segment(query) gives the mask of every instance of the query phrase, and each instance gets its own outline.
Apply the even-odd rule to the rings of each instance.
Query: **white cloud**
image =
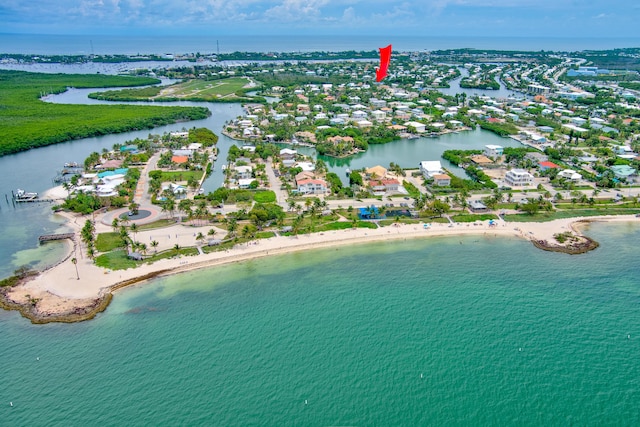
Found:
[[[282,3],[267,9],[264,13],[265,18],[280,21],[297,21],[307,19],[317,19],[321,17],[321,8],[329,3],[329,0],[283,0]]]

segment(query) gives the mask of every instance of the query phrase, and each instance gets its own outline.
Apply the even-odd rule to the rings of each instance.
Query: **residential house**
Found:
[[[319,179],[304,179],[299,181],[296,181],[298,193],[303,194],[325,194],[327,191],[327,184],[325,180]]]
[[[172,155],[175,156],[186,156],[190,158],[193,154],[193,150],[185,149],[175,149],[173,150],[172,151]]]
[[[615,165],[610,167],[611,171],[613,171],[615,177],[621,180],[623,179],[629,182],[635,182],[637,175],[637,171],[632,167],[628,165]]]
[[[252,167],[247,165],[248,166],[236,166],[235,168],[235,172],[237,179],[247,179],[252,178]]]
[[[578,173],[575,171],[568,169],[559,172],[557,176],[573,182],[577,182],[581,180],[582,176]]]
[[[484,152],[483,150],[484,155],[490,158],[497,159],[503,156],[504,149],[502,146],[489,144],[484,146]]]
[[[476,213],[487,212],[488,210],[487,206],[483,203],[480,201],[474,201],[476,200],[469,202],[469,208],[472,212]]]
[[[450,186],[451,184],[451,179],[449,175],[445,174],[434,174],[433,177],[434,182],[432,183],[436,186],[443,187]]]
[[[376,165],[376,166],[369,168],[368,167],[365,171],[366,175],[372,178],[376,178],[379,179],[384,178],[386,177],[388,172],[387,169],[379,165]]]
[[[189,157],[185,156],[178,156],[174,155],[171,159],[172,163],[178,164],[179,165],[188,163]]]
[[[403,124],[407,127],[407,128],[412,127],[415,129],[416,133],[424,133],[426,130],[426,125],[420,122],[412,121],[410,121]]]
[[[372,118],[377,121],[384,121],[384,120],[386,117],[386,113],[383,111],[379,110],[376,110],[371,113]]]
[[[546,170],[559,168],[560,167],[556,164],[552,162],[548,161],[543,161],[538,164],[540,171],[546,171]]]
[[[535,178],[527,171],[523,169],[512,169],[507,172],[504,179],[505,184],[512,187],[519,187],[528,186],[532,184]]]
[[[391,178],[393,179],[385,179],[381,180],[386,192],[396,192],[399,190],[400,182],[396,179]]]
[[[419,165],[420,172],[422,173],[425,179],[432,179],[434,175],[439,174],[443,174],[444,172],[440,161],[421,161]]]

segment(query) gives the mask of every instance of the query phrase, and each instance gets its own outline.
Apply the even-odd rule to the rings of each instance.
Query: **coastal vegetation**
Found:
[[[81,88],[134,86],[154,84],[159,80],[141,77],[93,75],[45,74],[0,70],[0,133],[2,137],[0,144],[0,156],[69,140],[154,127],[180,121],[203,119],[210,114],[208,109],[200,107],[174,107],[119,105],[78,105],[56,104],[43,102],[40,98],[49,94],[63,93],[69,87]]]
[[[482,129],[488,130],[495,133],[500,136],[506,137],[510,135],[514,135],[518,133],[518,128],[514,125],[509,123],[505,123],[491,122],[484,120],[480,120],[479,124]]]

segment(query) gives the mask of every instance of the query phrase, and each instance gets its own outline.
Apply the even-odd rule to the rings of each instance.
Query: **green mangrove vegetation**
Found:
[[[151,128],[179,121],[203,119],[211,114],[208,109],[201,107],[175,107],[124,105],[72,105],[47,103],[39,99],[45,95],[62,93],[69,87],[83,88],[137,86],[159,83],[158,79],[122,76],[93,75],[47,74],[0,70],[0,133],[3,137],[0,143],[0,156],[43,146],[76,139],[134,130]]]

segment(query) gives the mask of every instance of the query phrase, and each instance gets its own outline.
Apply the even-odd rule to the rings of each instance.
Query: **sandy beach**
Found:
[[[123,287],[156,277],[202,268],[213,268],[218,265],[249,260],[255,258],[306,250],[392,240],[422,238],[438,236],[485,235],[518,237],[536,242],[554,242],[554,234],[570,231],[581,235],[578,224],[595,221],[639,221],[634,215],[615,216],[561,219],[549,222],[509,223],[498,221],[492,226],[487,222],[445,224],[441,223],[399,224],[373,229],[349,229],[286,237],[280,236],[239,244],[231,249],[193,256],[162,260],[132,269],[113,271],[96,266],[86,255],[78,237],[67,245],[67,253],[60,263],[6,292],[4,296],[6,308],[27,307],[20,311],[32,320],[36,317],[41,321],[57,321],[70,314],[80,315],[80,320],[93,317],[97,311],[105,308],[105,297],[110,300],[112,292]],[[216,239],[224,238],[226,231],[212,227],[195,228],[177,224],[170,227],[136,233],[136,240],[148,244],[153,240],[159,241],[158,251],[172,248],[176,243],[183,247],[196,245],[195,235],[199,232],[205,233],[209,228],[216,229]],[[68,213],[62,213],[77,235],[87,218]],[[96,233],[114,231],[110,227],[96,220]],[[75,266],[70,259],[77,258],[77,275]],[[10,302],[12,306],[7,307],[6,301]]]

